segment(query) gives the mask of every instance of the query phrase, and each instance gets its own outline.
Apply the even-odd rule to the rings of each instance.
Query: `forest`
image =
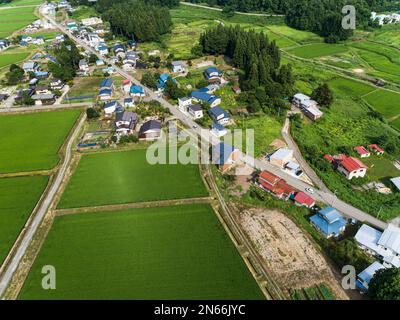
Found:
[[[161,35],[170,32],[172,25],[172,20],[168,8],[160,5],[150,4],[151,3],[166,3],[172,1],[158,1],[154,0],[148,1],[129,0],[131,1],[121,0],[114,1],[106,0],[99,0],[97,6],[97,10],[102,13],[102,18],[110,23],[111,28],[114,34],[122,36],[139,41],[151,41],[158,40]]]
[[[246,31],[238,26],[234,27],[227,27],[220,25],[212,29],[209,29],[200,36],[200,48],[204,54],[225,55],[231,59],[234,66],[242,71],[240,78],[240,84],[243,91],[240,98],[248,104],[251,112],[256,112],[260,111],[269,112],[280,107],[285,107],[284,99],[292,94],[294,79],[290,65],[280,65],[280,53],[275,41],[270,42],[268,38],[265,34],[252,31]],[[198,47],[194,49],[198,52]]]

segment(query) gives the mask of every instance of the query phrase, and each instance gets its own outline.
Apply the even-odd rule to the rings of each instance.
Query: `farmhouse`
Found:
[[[393,267],[400,268],[400,229],[392,224],[389,224],[387,228],[382,232],[375,229],[367,225],[363,224],[355,236],[355,240],[358,242],[359,247],[368,253],[377,257],[382,260],[385,267]]]
[[[35,102],[35,105],[50,105],[54,103],[55,101],[55,95],[51,93],[49,94],[36,94],[32,96],[32,98]]]
[[[140,98],[145,96],[145,93],[143,87],[136,85],[132,85],[130,88],[130,94],[132,97],[136,97]]]
[[[326,238],[337,237],[345,231],[346,221],[340,213],[335,209],[331,207],[326,207],[321,209],[318,213],[310,217],[310,221],[313,226],[322,233],[323,233]]]
[[[203,117],[203,111],[201,106],[199,105],[189,105],[188,109],[187,109],[190,116],[194,119],[199,119]]]
[[[29,61],[24,63],[22,69],[23,67],[23,69],[26,73],[29,72],[34,72],[39,70],[39,66],[37,62],[31,61]]]
[[[87,62],[85,61],[87,60],[81,59],[79,62],[79,70],[80,70],[86,73],[87,72],[89,71],[89,66]]]
[[[105,115],[105,116],[109,117],[110,116],[116,111],[117,107],[119,107],[121,106],[118,102],[114,100],[114,101],[109,102],[105,104],[103,108]]]
[[[299,108],[300,108],[303,113],[312,120],[314,121],[322,117],[323,113],[319,110],[317,102],[313,100],[308,96],[301,93],[296,93],[292,99],[292,103]]]
[[[123,111],[125,112],[120,112],[116,114],[115,124],[116,128],[116,133],[119,135],[128,135],[133,134],[138,121],[138,116],[136,113],[129,111]]]
[[[195,91],[191,92],[190,97],[194,100],[199,103],[205,103],[209,104],[211,108],[217,106],[221,103],[221,98],[217,96],[212,95],[206,92],[202,92],[198,90],[199,91]]]
[[[371,144],[368,146],[371,151],[372,151],[377,155],[382,155],[384,154],[384,150],[381,148],[376,144]]]
[[[185,68],[184,62],[182,61],[174,61],[170,64],[172,64],[172,72],[175,73],[184,73],[186,69]]]
[[[155,140],[161,137],[161,122],[160,122],[156,120],[150,120],[142,124],[142,125],[139,131],[139,138],[145,140]]]
[[[294,200],[296,205],[300,206],[304,206],[308,208],[310,208],[314,207],[315,203],[315,201],[314,199],[303,192],[297,192],[294,198],[292,199]]]
[[[222,108],[218,106],[216,106],[209,109],[208,112],[210,116],[213,120],[215,122],[222,125],[228,124],[230,120],[230,117],[227,111],[226,111]]]
[[[50,81],[50,88],[53,90],[59,90],[63,89],[64,85],[64,83],[61,79],[55,78]]]
[[[217,136],[217,137],[221,137],[227,134],[227,130],[224,126],[217,123],[213,123],[211,129],[211,133]]]
[[[349,180],[353,178],[364,177],[366,174],[368,167],[358,159],[351,157],[344,154],[339,155],[335,156],[328,155],[324,155],[324,158],[333,164],[333,166]]]
[[[385,268],[382,264],[376,261],[373,263],[360,273],[359,273],[357,277],[356,284],[357,288],[363,292],[367,292],[369,288],[369,284],[372,279],[377,271]]]
[[[221,83],[222,72],[221,72],[217,69],[214,67],[209,67],[211,68],[207,68],[204,72],[205,77],[209,82],[214,83]]]
[[[187,107],[192,104],[192,99],[189,97],[184,97],[182,98],[178,98],[178,107],[181,112],[187,112]]]
[[[240,158],[240,154],[239,150],[235,148],[232,145],[222,142],[212,148],[212,163],[217,165],[220,171],[224,172],[231,168],[236,162]]]
[[[353,148],[355,149],[354,150],[358,153],[361,158],[371,157],[370,156],[370,152],[363,146],[357,146]]]
[[[266,191],[276,197],[280,199],[287,200],[294,195],[295,189],[286,183],[286,181],[271,173],[267,171],[262,171],[258,179],[258,186],[262,189]]]
[[[269,160],[271,164],[275,165],[281,168],[284,168],[287,163],[293,158],[293,150],[284,148],[281,148],[279,149],[271,155],[269,156]]]

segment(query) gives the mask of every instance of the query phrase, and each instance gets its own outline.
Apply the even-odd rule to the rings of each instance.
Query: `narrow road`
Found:
[[[37,106],[15,107],[6,107],[0,108],[0,113],[19,113],[32,111],[49,110],[55,110],[60,109],[71,108],[86,107],[90,105],[91,104],[87,102],[83,102],[81,103],[61,104],[45,105]]]
[[[242,154],[242,161],[254,168],[260,170],[267,170],[287,181],[293,187],[308,194],[317,200],[334,207],[348,217],[356,219],[362,222],[366,222],[380,229],[385,229],[388,224],[369,214],[346,203],[330,193],[322,190],[315,190],[315,193],[310,194],[308,190],[311,186],[274,166],[267,162],[263,162],[248,155]],[[110,64],[119,74],[129,80],[136,85],[141,85],[148,94],[150,98],[159,102],[163,107],[168,108],[174,117],[186,125],[204,141],[208,141],[212,145],[220,144],[220,139],[210,133],[210,130],[201,127],[191,119],[178,110],[177,106],[174,106],[150,89],[146,87],[126,72],[113,63],[110,59],[104,59],[106,63]],[[90,52],[97,55],[97,52],[83,41],[70,34],[66,28],[58,23],[50,16],[45,16],[52,24],[66,34],[77,43]]]
[[[270,17],[282,17],[285,15],[276,14],[256,13],[249,13],[245,12],[235,11],[235,14],[251,16]],[[188,6],[201,8],[211,10],[222,12],[223,9],[219,8],[212,7],[204,5],[196,4],[195,3],[185,2],[181,1],[180,4]]]
[[[72,151],[72,145],[80,130],[86,120],[86,113],[81,118],[76,126],[74,131],[71,135],[66,147],[64,160],[54,180],[45,197],[41,203],[29,225],[25,226],[26,230],[20,243],[2,275],[0,279],[0,297],[2,297],[6,290],[8,285],[11,280],[14,273],[20,263],[40,224],[43,218],[44,217],[53,201],[56,194],[60,186],[70,162]]]
[[[23,8],[27,8],[36,7],[39,5],[22,5],[20,6],[8,6],[0,7],[0,10],[14,9]]]
[[[294,156],[300,165],[303,171],[312,181],[319,189],[325,192],[329,193],[330,191],[321,179],[315,172],[308,163],[303,157],[300,151],[298,146],[292,137],[290,133],[290,125],[289,112],[287,117],[286,117],[284,125],[281,132],[283,138],[290,149],[294,151]]]

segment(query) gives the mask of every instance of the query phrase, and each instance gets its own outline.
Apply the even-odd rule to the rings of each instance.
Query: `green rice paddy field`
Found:
[[[83,155],[76,170],[67,187],[59,204],[60,208],[88,207],[92,206],[161,200],[208,196],[208,194],[200,176],[198,165],[166,164],[150,165],[146,159],[146,149],[132,151],[116,152],[103,152]]]
[[[19,299],[263,299],[262,293],[233,245],[223,229],[210,205],[192,205],[137,209],[107,213],[99,213],[58,216],[35,262],[20,294]],[[44,265],[51,265],[55,267],[57,277],[56,290],[43,290],[41,286],[42,276],[41,270]]]
[[[339,44],[314,43],[316,44],[311,44],[298,47],[288,50],[288,52],[302,58],[314,58],[333,55],[346,52],[348,50],[346,46]]]
[[[31,177],[5,178],[0,178],[0,265],[1,265],[16,239],[44,190],[48,180],[48,176],[33,176]]]
[[[34,13],[34,8],[28,7],[30,8],[16,8],[1,10],[0,19],[0,38],[8,37],[14,32],[26,26],[38,18]]]
[[[44,1],[40,0],[14,0],[9,3],[0,4],[0,7],[6,7],[21,6],[34,5],[38,5],[42,3]]]
[[[7,50],[3,53],[0,53],[0,69],[9,65],[17,63],[24,60],[28,57],[30,53],[28,52],[12,52],[11,50]]]
[[[41,112],[17,115],[4,115],[0,116],[0,173],[4,173],[50,169],[54,167],[59,160],[58,151],[59,150],[78,117],[81,111],[79,110],[62,110],[64,111],[45,112]]]

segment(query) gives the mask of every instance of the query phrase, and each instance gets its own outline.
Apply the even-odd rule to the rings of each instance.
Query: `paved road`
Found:
[[[21,261],[32,239],[55,197],[56,194],[63,180],[66,171],[70,162],[73,143],[79,132],[86,120],[86,115],[84,114],[72,134],[66,146],[65,157],[61,166],[48,192],[38,208],[32,220],[29,225],[25,226],[26,230],[20,243],[16,249],[14,254],[0,280],[0,298],[4,293],[14,273]]]
[[[217,8],[204,5],[196,4],[194,3],[184,2],[183,1],[179,3],[183,5],[189,6],[207,9],[209,10],[220,11],[221,13],[222,9],[221,8]],[[270,17],[274,17],[274,16],[278,17],[282,16],[283,17],[285,15],[276,14],[272,14],[254,13],[249,13],[237,11],[235,11],[236,14],[252,16]]]
[[[323,190],[315,190],[315,193],[311,194],[306,190],[311,186],[274,166],[266,162],[263,162],[248,155],[244,154],[241,159],[249,165],[259,170],[267,170],[287,181],[292,186],[301,191],[307,193],[317,200],[325,203],[334,207],[348,217],[356,219],[363,222],[367,222],[373,226],[382,229],[386,228],[387,223],[377,219],[371,215],[350,205],[339,199],[334,195]],[[193,130],[197,135],[201,137],[203,141],[209,141],[213,146],[220,142],[219,138],[211,134],[209,130],[202,128],[191,119],[178,110],[177,106],[174,106],[147,87],[143,85],[129,74],[121,69],[110,60],[105,58],[105,62],[110,63],[118,73],[136,85],[141,85],[146,91],[149,97],[157,101],[164,107],[169,109],[173,116]],[[97,52],[80,39],[77,38],[70,34],[66,28],[56,22],[52,17],[45,16],[51,23],[88,51],[97,55]]]

